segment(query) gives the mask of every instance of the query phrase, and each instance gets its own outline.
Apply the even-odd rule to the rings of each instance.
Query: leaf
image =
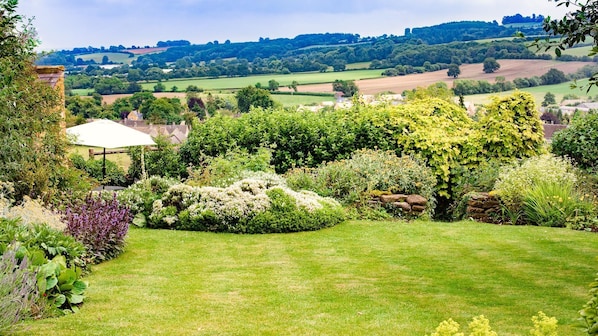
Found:
[[[46,279],[46,290],[49,290],[55,287],[58,283],[58,279],[54,276],[53,276]]]
[[[145,227],[147,222],[146,219],[145,215],[142,213],[138,213],[134,218],[132,222],[135,225],[139,227]]]
[[[70,296],[70,300],[69,300],[71,304],[77,304],[82,303],[85,297],[84,295],[73,294]]]
[[[66,296],[62,294],[59,294],[55,297],[54,301],[54,305],[59,308],[60,307],[65,304],[66,300]]]
[[[78,280],[73,283],[72,293],[75,294],[83,294],[87,288],[88,287],[87,283],[79,280]]]
[[[58,282],[61,284],[72,284],[77,278],[77,276],[75,272],[71,269],[67,269],[62,271],[60,275],[58,277]]]

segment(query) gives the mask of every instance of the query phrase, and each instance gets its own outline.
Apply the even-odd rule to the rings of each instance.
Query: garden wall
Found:
[[[428,200],[424,197],[420,195],[414,194],[410,195],[400,194],[390,194],[386,195],[374,196],[370,202],[371,205],[374,205],[386,207],[393,207],[399,210],[403,213],[407,215],[416,217],[421,215],[427,210]]]
[[[499,199],[486,192],[474,192],[469,195],[470,197],[467,203],[466,214],[466,218],[471,218],[480,222],[491,223],[495,223],[497,222],[501,212]]]

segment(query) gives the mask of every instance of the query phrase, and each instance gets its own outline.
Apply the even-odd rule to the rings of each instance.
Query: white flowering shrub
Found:
[[[247,233],[290,232],[316,229],[337,224],[345,218],[339,203],[332,199],[323,198],[312,192],[296,192],[286,187],[283,179],[270,177],[262,179],[254,178],[240,180],[225,188],[215,187],[197,187],[181,184],[172,186],[157,200],[153,202],[151,215],[149,217],[148,226],[156,228],[168,228],[190,230]]]

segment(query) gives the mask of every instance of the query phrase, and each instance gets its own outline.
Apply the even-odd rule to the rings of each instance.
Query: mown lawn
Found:
[[[431,333],[440,322],[450,317],[464,325],[474,316],[485,314],[499,335],[528,335],[532,325],[531,317],[541,311],[560,320],[560,335],[580,335],[570,324],[577,316],[577,312],[588,299],[588,285],[598,271],[598,235],[555,228],[502,226],[469,222],[447,223],[417,221],[413,222],[382,222],[352,221],[321,231],[279,235],[240,235],[131,229],[126,252],[115,260],[94,267],[92,274],[86,278],[90,284],[87,301],[78,314],[26,323],[21,335],[422,335]]]

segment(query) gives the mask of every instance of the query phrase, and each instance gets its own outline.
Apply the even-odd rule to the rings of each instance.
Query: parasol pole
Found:
[[[146,168],[145,169],[144,151],[144,147],[146,146],[141,146],[141,156],[142,174],[142,179],[147,179]]]
[[[106,149],[104,146],[103,151],[103,158],[102,175],[102,184],[104,184],[105,177],[106,173]]]

